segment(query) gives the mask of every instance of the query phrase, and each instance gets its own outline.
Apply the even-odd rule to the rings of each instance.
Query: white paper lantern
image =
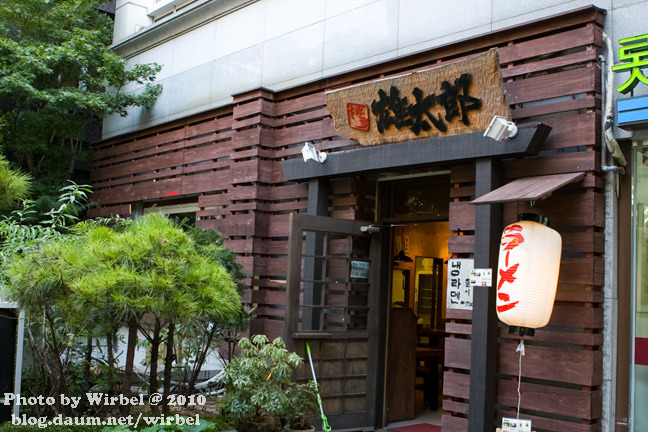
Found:
[[[522,328],[525,334],[533,334],[533,329],[545,326],[550,320],[554,304],[560,265],[562,242],[560,234],[542,223],[526,219],[542,220],[541,215],[520,215],[520,221],[507,226],[502,235],[498,265],[496,306],[499,319],[513,328]]]

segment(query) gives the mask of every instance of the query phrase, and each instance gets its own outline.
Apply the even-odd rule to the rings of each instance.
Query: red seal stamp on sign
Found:
[[[347,110],[347,117],[348,123],[351,128],[359,130],[368,131],[369,127],[369,108],[366,104],[351,103],[347,103],[346,112]]]

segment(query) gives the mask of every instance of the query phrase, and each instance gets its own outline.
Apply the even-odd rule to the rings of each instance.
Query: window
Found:
[[[634,353],[631,368],[631,373],[633,378],[631,386],[632,391],[631,398],[634,409],[634,431],[641,431],[648,430],[648,410],[642,409],[648,402],[648,147],[638,147],[634,154],[634,192],[633,196],[634,218],[634,248],[634,316],[633,335]]]
[[[430,221],[439,220],[445,220],[449,219],[450,186],[449,177],[445,175],[434,176],[386,182],[382,185],[381,194],[382,221],[407,221],[426,220]]]

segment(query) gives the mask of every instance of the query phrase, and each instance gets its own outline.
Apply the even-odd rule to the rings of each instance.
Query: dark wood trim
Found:
[[[362,234],[361,227],[370,223],[366,221],[333,218],[302,213],[290,214],[290,239],[288,272],[284,334],[287,346],[294,351],[296,347],[295,340],[329,341],[362,340],[367,341],[368,350],[366,354],[366,388],[355,396],[365,395],[365,412],[351,412],[338,415],[332,414],[328,419],[335,428],[335,421],[339,425],[363,426],[369,424],[376,424],[382,421],[382,396],[384,385],[382,378],[376,379],[384,370],[383,356],[384,350],[381,334],[385,319],[384,310],[386,306],[385,294],[380,288],[380,280],[384,277],[385,269],[381,264],[382,255],[386,249],[383,240],[386,236],[381,232],[370,234]],[[304,233],[317,235],[327,233],[361,236],[371,236],[369,255],[370,265],[370,286],[367,302],[369,312],[366,331],[346,331],[334,332],[298,331],[302,259],[303,255],[301,247],[304,240]],[[331,251],[324,251],[325,255]]]
[[[92,143],[91,146],[94,149],[100,149],[107,146],[123,144],[125,142],[134,141],[142,139],[162,133],[167,133],[173,129],[181,129],[188,125],[204,122],[232,115],[232,105],[228,105],[192,115],[192,116],[182,118],[135,131],[114,136]]]
[[[471,204],[479,205],[519,201],[532,201],[541,200],[549,197],[556,190],[570,183],[580,180],[585,177],[586,172],[579,172],[575,173],[558,174],[518,178],[472,201]]]
[[[366,339],[370,336],[368,331],[357,331],[347,330],[345,331],[333,332],[311,331],[299,331],[292,334],[292,338],[300,340],[308,340],[312,341],[317,340],[328,340],[351,339]]]
[[[602,408],[601,389],[593,389],[561,386],[557,387],[550,387],[540,383],[526,381],[521,383],[519,392],[523,395],[521,409],[524,405],[526,409],[533,407],[539,411],[574,419],[580,419],[582,423],[590,423],[601,417]],[[502,406],[516,407],[518,401],[517,382],[510,380],[498,378],[495,387],[490,391],[499,393],[498,401]],[[469,397],[467,387],[469,380],[469,376],[463,373],[451,372],[446,372],[444,383],[453,397],[464,398]],[[491,432],[495,430],[495,417],[490,428],[480,430],[480,432]],[[572,431],[569,427],[560,429],[548,429],[555,432]],[[509,410],[509,417],[515,417],[514,410]],[[543,430],[547,429],[534,423],[534,427]],[[523,413],[526,419],[527,413]]]
[[[493,430],[495,414],[496,389],[498,322],[495,306],[495,286],[499,245],[501,233],[501,204],[490,204],[475,207],[475,243],[474,262],[476,268],[493,268],[493,280],[490,287],[478,287],[473,290],[473,318],[470,365],[470,389],[469,432],[479,432]],[[480,197],[497,188],[501,182],[499,176],[501,171],[499,163],[491,158],[482,158],[475,162],[476,196]]]
[[[309,181],[308,194],[308,202],[307,213],[312,215],[321,216],[328,216],[328,203],[330,192],[329,181],[326,179],[312,179]],[[306,255],[310,257],[323,254],[324,234],[320,233],[308,232],[306,235]],[[322,290],[320,284],[315,284],[311,282],[305,282],[304,297],[304,304],[319,304]],[[311,281],[316,280],[320,280],[322,276],[320,266],[316,266],[313,258],[305,258],[303,271],[305,279]],[[315,329],[319,327],[320,315],[319,310],[308,309],[303,311],[302,322],[304,328]]]
[[[545,141],[551,129],[550,127],[541,123],[534,123],[520,126],[516,138],[504,141],[496,141],[484,136],[481,132],[423,139],[330,153],[324,163],[309,162],[305,163],[301,158],[288,160],[281,163],[285,179],[294,181],[325,177],[338,177],[383,170],[421,166],[441,162],[445,163],[466,161],[489,156],[509,157],[535,155]]]
[[[320,216],[328,216],[328,203],[330,192],[330,188],[328,180],[324,179],[313,179],[309,181],[308,198],[308,207],[307,212],[310,214]]]
[[[302,231],[298,228],[299,220],[299,214],[294,213],[289,215],[289,232],[288,253],[286,294],[285,299],[286,308],[284,318],[284,340],[288,349],[295,351],[295,346],[294,341],[291,336],[298,330],[299,310],[299,288],[301,273],[301,263]]]
[[[366,221],[346,219],[339,219],[328,217],[309,215],[301,213],[291,214],[293,224],[297,222],[303,231],[308,231],[328,233],[328,232],[345,234],[350,232],[356,234],[361,234],[361,227],[370,223]]]
[[[523,379],[536,379],[592,387],[601,385],[603,381],[602,366],[602,358],[603,354],[601,350],[568,350],[558,344],[570,342],[561,338],[562,334],[555,332],[554,340],[547,340],[554,344],[540,345],[533,343],[536,339],[530,336],[524,338],[528,342],[523,362]],[[514,350],[520,341],[508,334],[508,329],[501,327],[497,334],[501,338],[498,347],[499,364],[498,373],[502,375],[517,376],[519,372],[519,354]],[[470,366],[471,340],[460,338],[448,338],[445,342],[445,352],[451,360],[444,365],[449,368],[468,370]],[[525,397],[524,403],[528,406],[532,400]],[[562,415],[570,415],[569,411],[563,411]],[[471,325],[465,324],[470,329]],[[582,339],[585,334],[580,334]]]
[[[631,307],[632,301],[632,270],[634,266],[631,255],[632,245],[632,226],[632,180],[634,169],[634,164],[632,164],[626,174],[618,177],[620,194],[617,206],[618,219],[617,224],[617,252],[618,256],[617,279],[617,322],[616,369],[616,397],[615,418],[616,432],[628,431],[630,386],[631,348],[633,343],[631,335],[632,321],[635,316]],[[632,150],[627,142],[620,141],[624,155],[632,155]]]
[[[372,233],[371,255],[371,275],[372,289],[370,290],[368,302],[371,312],[368,324],[370,330],[369,341],[369,358],[373,360],[368,363],[367,394],[373,395],[372,404],[367,406],[370,417],[375,425],[382,424],[383,417],[385,382],[385,368],[386,336],[387,332],[388,298],[389,294],[382,282],[388,280],[388,275],[391,267],[386,263],[391,263],[389,251],[390,236],[388,234],[389,230],[381,229],[379,233]]]

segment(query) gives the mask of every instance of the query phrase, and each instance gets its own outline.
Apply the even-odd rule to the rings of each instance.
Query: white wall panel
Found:
[[[326,8],[325,15],[326,19],[342,14],[374,2],[381,1],[379,0],[355,0],[351,1],[347,0],[326,0]]]
[[[174,51],[170,45],[162,45],[143,52],[133,59],[129,59],[129,64],[137,64],[156,63],[162,66],[160,73],[158,73],[157,78],[159,80],[165,79],[173,75],[173,64],[174,60],[173,55]]]
[[[261,86],[261,78],[263,55],[263,45],[257,45],[255,46],[235,53],[219,59],[215,61],[210,79],[212,90],[212,108],[232,101],[232,89],[240,89],[240,91],[250,90]]]
[[[582,7],[588,6],[592,4],[592,0],[573,0],[569,1],[559,0],[524,0],[512,2],[509,0],[492,0],[493,20],[493,30],[509,27],[522,23],[546,17]],[[612,0],[602,0],[596,2],[595,6],[605,9],[609,9]]]
[[[264,39],[265,27],[266,2],[257,2],[234,13],[228,14],[217,21],[215,40],[214,58],[219,58],[248,48],[262,43]]]
[[[477,0],[453,2],[450,8],[437,1],[419,0],[400,1],[399,16],[399,48],[405,48],[419,44],[423,41],[430,41],[438,39],[452,39],[478,28],[481,34],[485,26],[489,29],[491,21],[491,0]]]
[[[166,98],[169,98],[169,112],[192,112],[197,107],[208,107],[211,101],[212,92],[211,79],[212,75],[213,63],[209,63],[183,72],[180,79],[168,79],[164,91]]]
[[[173,52],[172,73],[177,74],[211,62],[213,59],[216,29],[216,23],[214,22],[200,27],[179,37],[174,39],[172,43],[173,47]]]
[[[270,40],[277,37],[314,24],[323,21],[325,14],[325,0],[266,0],[267,5],[266,12],[266,20],[265,39]]]
[[[302,76],[311,76],[316,73],[321,75],[322,65],[322,54],[324,34],[324,21],[292,32],[265,42],[264,47],[262,85],[269,87]]]
[[[328,69],[348,63],[360,61],[388,52],[396,52],[398,41],[398,0],[382,0],[351,11],[347,13],[335,16],[326,21],[323,61],[324,68]]]

